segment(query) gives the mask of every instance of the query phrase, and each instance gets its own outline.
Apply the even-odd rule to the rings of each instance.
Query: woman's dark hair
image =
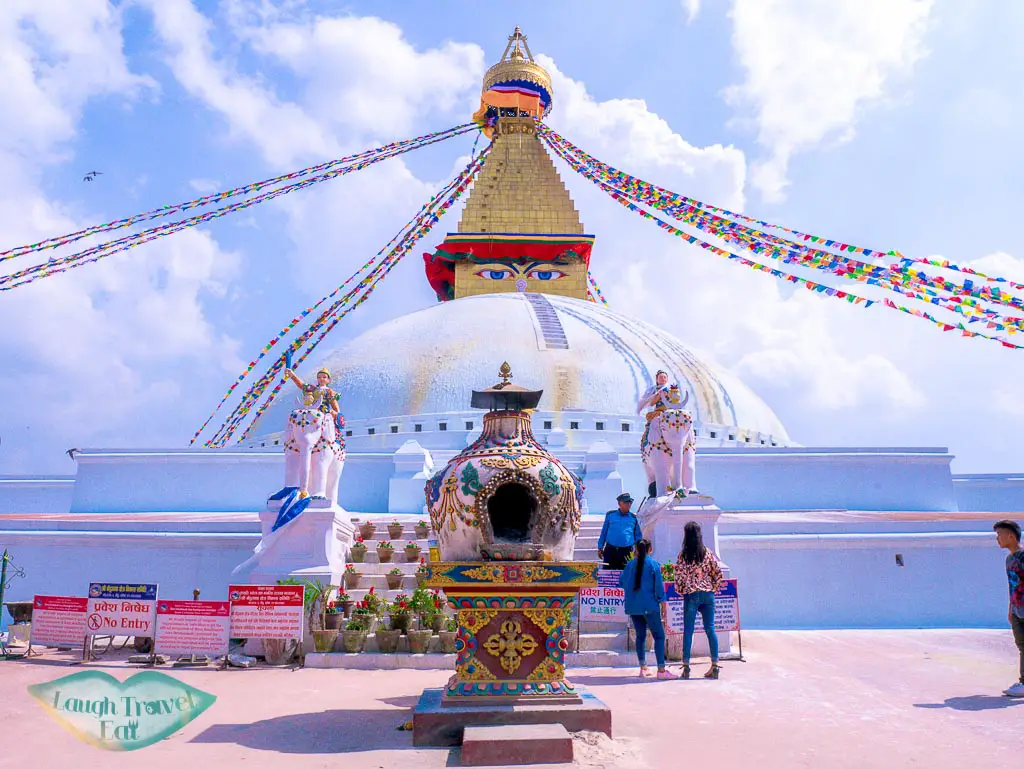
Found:
[[[694,521],[691,521],[685,524],[684,529],[683,543],[681,555],[684,562],[692,564],[699,563],[705,559],[707,550],[702,540],[702,532],[700,524]]]
[[[651,543],[646,539],[641,539],[636,546],[636,568],[634,580],[634,590],[640,590],[642,579],[646,558],[651,548]]]

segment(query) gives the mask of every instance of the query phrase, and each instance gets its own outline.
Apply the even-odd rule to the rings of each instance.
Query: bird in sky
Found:
[[[103,172],[95,171],[90,171],[83,177],[83,181],[90,182],[94,180],[98,175],[102,175]]]

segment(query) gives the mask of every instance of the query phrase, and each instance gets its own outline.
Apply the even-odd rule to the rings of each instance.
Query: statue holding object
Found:
[[[641,455],[649,483],[649,496],[654,497],[672,494],[681,497],[699,493],[695,484],[695,457],[696,437],[691,413],[684,408],[689,401],[689,391],[682,397],[679,384],[668,385],[668,372],[658,371],[656,375],[656,384],[645,392],[638,401],[637,413],[649,408],[646,415],[647,424],[641,439]]]
[[[316,372],[316,384],[306,384],[288,367],[284,373],[301,391],[301,405],[289,414],[284,443],[285,461],[285,487],[269,498],[273,500],[285,500],[292,495],[294,503],[310,499],[325,499],[335,503],[346,454],[343,434],[344,420],[339,407],[339,395],[330,387],[331,377],[330,371],[323,367]],[[286,502],[282,509],[295,506]]]

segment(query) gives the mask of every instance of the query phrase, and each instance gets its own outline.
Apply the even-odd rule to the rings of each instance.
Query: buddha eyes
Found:
[[[525,277],[535,280],[544,281],[548,281],[557,280],[568,276],[567,274],[559,270],[541,269],[533,269],[526,273]],[[475,275],[484,279],[498,281],[509,279],[513,277],[513,271],[506,269],[484,269],[475,273]]]
[[[493,280],[497,281],[504,280],[511,277],[511,270],[492,270],[489,269],[476,272],[476,276],[489,280]]]
[[[558,270],[551,270],[535,269],[527,272],[527,277],[537,280],[544,281],[557,280],[567,276],[567,274]]]

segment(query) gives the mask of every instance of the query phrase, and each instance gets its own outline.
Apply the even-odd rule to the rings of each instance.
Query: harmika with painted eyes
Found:
[[[511,263],[497,263],[483,264],[474,274],[478,277],[488,280],[497,281],[514,280],[519,291],[525,291],[529,279],[543,282],[559,280],[568,276],[566,272],[554,268],[550,263],[542,262],[530,262],[522,265]]]

